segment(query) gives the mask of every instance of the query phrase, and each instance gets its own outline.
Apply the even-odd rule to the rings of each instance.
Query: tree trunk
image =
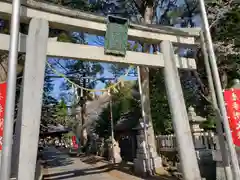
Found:
[[[7,67],[8,63],[6,62],[8,62],[8,58],[7,53],[1,53],[0,56],[0,82],[2,82],[6,81],[7,77]]]
[[[8,52],[1,52],[0,50],[0,82],[5,82],[7,80],[8,64]],[[24,58],[21,58],[18,64],[17,69],[17,75],[18,75],[22,74],[24,66]]]
[[[149,91],[149,68],[147,67],[140,67],[140,72],[142,89],[143,99],[143,109],[145,113],[145,116],[147,124],[149,125],[148,132],[149,135],[148,140],[149,145],[153,152],[156,152],[156,148],[154,132],[151,114],[150,100]],[[149,24],[151,24],[153,15],[153,1],[147,1],[147,2],[144,13],[144,23]],[[146,47],[145,51],[148,53],[150,48],[149,45],[146,45]]]

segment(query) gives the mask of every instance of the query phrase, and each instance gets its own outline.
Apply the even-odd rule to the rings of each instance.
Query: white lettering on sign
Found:
[[[234,112],[234,117],[236,120],[240,120],[240,112]]]
[[[4,123],[4,119],[2,118],[0,118],[0,131],[3,130]]]
[[[4,116],[3,115],[3,111],[4,113],[3,109],[4,110],[1,104],[0,105],[0,117]]]
[[[2,94],[1,93],[0,91],[0,100],[4,99],[3,98]]]
[[[238,121],[236,126],[236,130],[240,130],[240,121]]]
[[[240,141],[240,131],[238,131],[237,133],[237,137]]]
[[[234,101],[238,100],[238,98],[235,92],[233,92],[232,95],[232,100]]]
[[[3,137],[0,136],[0,146],[2,146],[3,145],[2,140],[3,142]]]
[[[239,106],[237,102],[233,102],[233,106],[234,110],[237,110],[235,111],[239,110]]]

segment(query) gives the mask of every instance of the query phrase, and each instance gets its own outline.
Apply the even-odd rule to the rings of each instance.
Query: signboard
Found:
[[[78,147],[76,136],[72,136],[72,141],[74,150],[75,149],[79,148]]]
[[[108,54],[121,56],[125,56],[126,54],[127,47],[128,43],[128,19],[123,18],[109,15],[108,17],[106,33],[105,34],[105,41],[104,45],[105,53]]]
[[[4,83],[0,83],[0,150],[2,150],[2,146],[3,134],[4,116],[5,105],[6,97],[6,82]]]
[[[227,113],[230,127],[232,134],[233,142],[236,146],[240,146],[240,89],[231,89],[229,90],[225,90],[224,92],[224,96]]]

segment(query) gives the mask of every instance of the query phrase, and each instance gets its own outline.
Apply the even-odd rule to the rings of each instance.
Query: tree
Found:
[[[51,70],[47,67],[45,71],[45,78],[43,90],[43,99],[42,106],[41,123],[41,131],[48,130],[46,129],[49,124],[56,124],[55,119],[56,110],[56,106],[58,103],[58,101],[54,98],[52,96],[51,92],[53,91],[54,87],[53,80],[48,76],[51,72]]]
[[[123,86],[118,87],[118,92],[112,92],[112,100],[113,104],[112,109],[114,128],[116,124],[121,117],[123,113],[134,112],[138,112],[138,114],[141,114],[140,110],[140,106],[139,99],[134,98],[132,94],[132,89],[134,88],[135,90],[136,86],[135,83],[129,82],[125,82]],[[96,122],[95,127],[95,133],[96,133],[101,137],[107,138],[112,135],[111,134],[111,128],[110,109],[109,104],[103,111]]]
[[[64,99],[62,98],[58,104],[57,103],[56,109],[55,120],[56,118],[55,122],[58,124],[62,124],[60,125],[66,126],[70,125],[70,123],[68,117],[69,115],[66,103]]]

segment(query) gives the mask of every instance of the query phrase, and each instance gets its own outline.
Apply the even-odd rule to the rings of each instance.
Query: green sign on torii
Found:
[[[124,56],[126,55],[128,40],[128,19],[123,18],[109,15],[107,19],[107,28],[105,36],[105,44],[104,48],[105,54],[109,54],[113,55]]]

